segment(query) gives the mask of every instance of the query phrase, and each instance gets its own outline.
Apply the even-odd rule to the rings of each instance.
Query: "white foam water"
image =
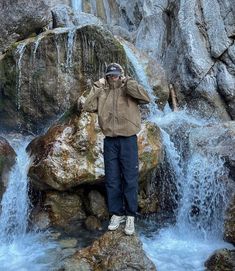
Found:
[[[142,235],[141,239],[143,243],[143,247],[149,257],[154,263],[158,271],[205,271],[204,263],[207,259],[215,250],[223,248],[232,248],[232,245],[226,243],[220,238],[206,239],[200,238],[191,233],[191,236],[185,235],[174,226],[162,229],[155,235],[151,238]]]
[[[46,233],[34,231],[29,232],[27,229],[28,225],[29,207],[30,205],[28,195],[28,181],[27,174],[30,163],[30,159],[27,154],[25,149],[29,141],[17,138],[10,141],[15,150],[17,155],[16,162],[9,175],[7,188],[3,196],[1,204],[0,229],[0,271],[28,271],[32,270],[37,271],[50,271],[56,258],[56,250],[57,246],[54,242],[48,241],[48,237]]]
[[[158,118],[152,119],[162,129],[162,139],[170,166],[175,175],[175,185],[177,189],[178,197],[172,194],[172,199],[177,198],[176,222],[174,226],[167,227],[161,229],[150,237],[145,234],[141,233],[141,239],[143,243],[143,247],[147,254],[154,262],[158,271],[205,271],[204,263],[215,250],[223,248],[232,248],[233,246],[223,241],[223,229],[224,213],[228,204],[230,196],[225,181],[228,174],[228,170],[224,165],[224,161],[218,156],[194,152],[185,160],[180,152],[175,146],[169,135],[176,126],[186,124],[195,126],[203,126],[207,124],[207,121],[194,116],[185,110],[178,112],[171,112]],[[167,179],[163,190],[170,189]]]

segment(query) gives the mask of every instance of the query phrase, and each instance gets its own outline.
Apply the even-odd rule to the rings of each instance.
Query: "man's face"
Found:
[[[119,80],[119,76],[117,75],[110,75],[108,76],[110,80],[111,79],[113,81],[118,81]]]

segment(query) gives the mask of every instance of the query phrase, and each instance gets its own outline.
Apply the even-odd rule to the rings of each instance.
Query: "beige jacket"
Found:
[[[95,82],[86,100],[83,108],[85,111],[98,113],[98,120],[100,127],[102,131],[105,136],[113,137],[118,136],[130,136],[135,134],[139,132],[141,128],[141,118],[139,109],[137,104],[145,104],[150,102],[150,98],[144,89],[134,80],[130,78],[123,78],[111,85],[105,78],[103,78],[96,82]]]

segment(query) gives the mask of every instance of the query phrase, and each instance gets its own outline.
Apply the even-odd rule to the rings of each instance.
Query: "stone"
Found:
[[[0,199],[1,199],[3,194],[5,191],[7,186],[7,182],[10,170],[15,163],[16,155],[16,154],[14,150],[6,139],[0,136]]]
[[[52,25],[53,28],[62,27],[79,27],[87,25],[94,25],[98,26],[103,27],[105,26],[103,22],[98,18],[94,15],[82,12],[77,13],[77,12],[67,5],[61,4],[57,5],[52,8],[53,26]]]
[[[28,37],[32,34],[36,34],[43,30],[44,27],[48,26],[51,20],[51,15],[50,10],[48,6],[44,0],[32,1],[34,0],[14,0],[10,1],[6,0],[2,0],[0,4],[0,53],[8,49],[11,45],[17,41],[22,40]]]
[[[71,223],[76,222],[78,221],[76,220],[81,220],[85,219],[86,216],[83,210],[82,202],[80,196],[75,194],[62,193],[54,192],[47,192],[45,196],[44,207],[48,211],[50,220],[50,225],[56,226],[62,228],[68,228]]]
[[[205,262],[206,271],[231,271],[235,270],[235,250],[222,249],[217,251]]]
[[[101,223],[98,218],[92,215],[88,217],[87,218],[85,221],[85,223],[86,229],[91,231],[102,230],[102,227]]]
[[[62,249],[67,248],[74,248],[76,247],[78,243],[77,239],[73,238],[69,238],[67,239],[63,239],[59,240],[59,244]]]
[[[94,215],[100,219],[107,219],[109,214],[108,213],[108,212],[104,197],[97,191],[93,190],[91,191],[90,191],[88,195],[89,201],[90,209],[89,209],[93,216]]]
[[[94,114],[83,113],[81,117],[75,116],[73,120],[67,124],[58,124],[50,128],[46,134],[32,141],[28,148],[30,154],[35,158],[29,170],[29,175],[33,185],[38,189],[45,190],[52,188],[61,191],[65,191],[73,187],[75,187],[85,183],[91,183],[100,181],[104,177],[103,158],[102,151],[103,137],[98,126],[97,120]]]
[[[225,215],[224,228],[224,239],[228,242],[235,244],[235,195],[234,195],[227,210]]]
[[[99,79],[105,71],[106,63],[117,61],[126,68],[126,57],[122,47],[109,31],[95,25],[88,26],[67,28],[59,28],[47,31],[42,33],[36,37],[29,38],[12,46],[0,61],[0,71],[1,85],[0,98],[2,102],[0,104],[0,110],[1,126],[6,130],[23,130],[32,132],[38,134],[72,107],[81,94],[90,89],[91,83]]]
[[[159,191],[153,188],[153,181],[155,178],[156,170],[162,160],[164,156],[163,151],[163,146],[162,146],[160,129],[155,124],[146,122],[142,127],[141,131],[138,135],[139,161],[140,173],[138,202],[140,213],[144,214],[153,213],[158,210]]]
[[[116,231],[112,232],[111,231],[107,232],[97,240],[90,246],[81,250],[76,253],[71,257],[66,259],[65,260],[62,266],[61,271],[84,270],[91,270],[95,271],[102,270],[108,270],[112,271],[117,270],[136,270],[147,271],[156,270],[156,267],[154,265],[145,254],[142,248],[142,244],[136,235],[130,237],[125,235],[120,229]]]

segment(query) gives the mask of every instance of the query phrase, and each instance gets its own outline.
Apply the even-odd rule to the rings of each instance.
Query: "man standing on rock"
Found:
[[[136,134],[141,130],[141,118],[138,104],[144,104],[149,103],[150,99],[145,90],[134,80],[128,77],[124,77],[124,72],[122,67],[116,63],[112,63],[107,66],[105,77],[94,83],[90,93],[86,100],[83,108],[85,111],[98,113],[98,121],[102,131],[105,136],[104,143],[105,182],[107,193],[107,199],[109,212],[112,216],[108,228],[110,230],[116,230],[122,222],[126,221],[125,232],[127,235],[131,235],[135,232],[134,219],[137,211],[138,181],[138,155],[137,138]]]

